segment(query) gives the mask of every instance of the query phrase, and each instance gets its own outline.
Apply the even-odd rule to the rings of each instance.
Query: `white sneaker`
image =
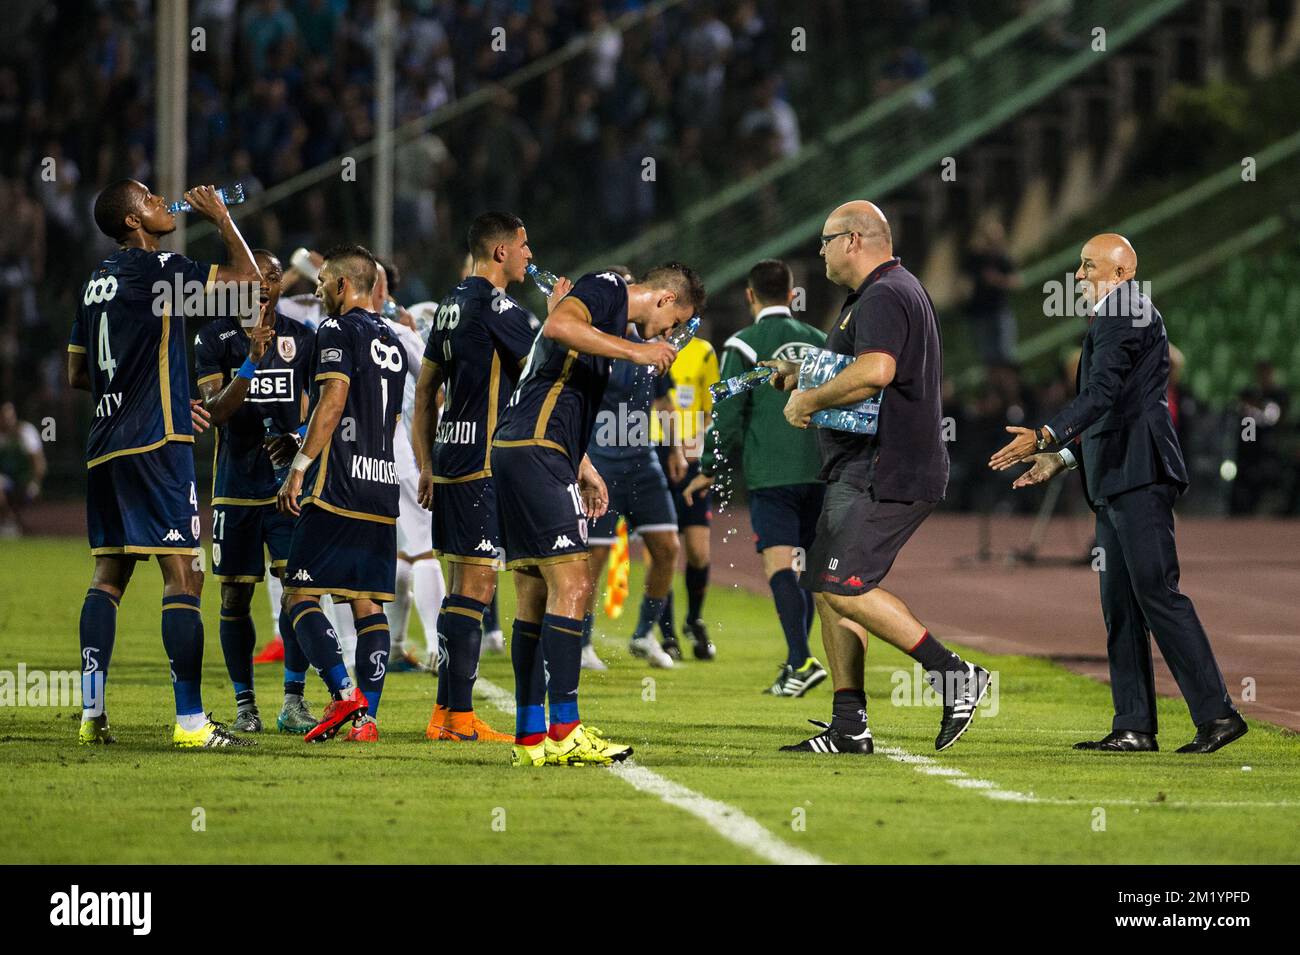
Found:
[[[632,655],[646,659],[653,668],[669,669],[673,667],[674,663],[672,659],[663,649],[654,637],[649,635],[631,640],[629,650]]]
[[[499,630],[495,630],[484,634],[481,643],[480,656],[486,653],[497,654],[501,654],[505,653],[506,648],[503,631]]]
[[[590,670],[603,671],[608,670],[608,666],[602,661],[595,650],[594,645],[588,644],[582,648],[581,655],[581,668]]]

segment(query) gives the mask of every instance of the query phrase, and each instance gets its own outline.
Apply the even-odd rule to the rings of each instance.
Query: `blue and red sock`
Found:
[[[581,670],[581,651],[582,621],[555,614],[545,614],[541,628],[541,641],[546,667],[549,710],[549,736],[556,741],[566,737],[580,721],[578,709],[578,687]],[[659,618],[656,612],[649,620],[651,626]]]
[[[541,634],[542,630],[539,624],[516,619],[513,624],[510,648],[515,680],[516,722],[516,743],[523,745],[537,745],[546,735],[545,701],[546,697],[546,679]]]

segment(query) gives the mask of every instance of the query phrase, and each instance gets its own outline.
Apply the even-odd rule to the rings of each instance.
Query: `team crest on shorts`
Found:
[[[286,362],[292,362],[296,354],[296,342],[293,337],[277,337],[277,347],[280,357]]]

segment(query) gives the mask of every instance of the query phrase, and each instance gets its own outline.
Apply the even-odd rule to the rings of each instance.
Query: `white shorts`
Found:
[[[412,556],[426,553],[433,549],[432,534],[432,514],[418,503],[418,474],[413,453],[403,424],[399,423],[395,433],[394,454],[399,485],[399,514],[397,520],[397,551]]]

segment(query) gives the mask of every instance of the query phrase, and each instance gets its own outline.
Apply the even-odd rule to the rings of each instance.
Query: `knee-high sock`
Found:
[[[688,564],[685,573],[685,579],[688,598],[688,604],[687,619],[691,621],[701,619],[703,604],[707,593],[710,568],[708,564],[699,567],[695,567]]]
[[[670,587],[664,602],[664,609],[658,622],[661,634],[665,642],[676,641],[676,635],[674,618],[675,614],[674,605],[674,590]]]
[[[441,564],[435,557],[415,562],[412,569],[414,604],[425,634],[426,653],[433,657],[438,650],[437,620],[446,591]]]
[[[183,594],[162,597],[162,635],[164,647],[170,662],[178,721],[182,717],[200,716],[204,713],[201,696],[201,671],[204,639],[199,597]]]
[[[303,696],[305,692],[306,672],[310,663],[295,632],[287,610],[282,607],[279,618],[279,631],[282,636],[285,651],[284,662],[284,692],[286,696],[290,695]]]
[[[804,599],[804,633],[806,638],[810,638],[812,628],[816,615],[816,608],[814,595],[811,591],[800,589]]]
[[[219,621],[219,640],[238,706],[254,703],[252,658],[256,645],[256,635],[254,623],[250,613],[230,614],[222,610]]]
[[[510,650],[515,679],[516,723],[516,743],[534,745],[542,740],[546,732],[545,704],[546,686],[543,650],[541,644],[541,625],[516,619],[513,624]]]
[[[350,604],[340,601],[336,602],[331,599],[330,612],[326,614],[332,619],[333,625],[338,637],[344,664],[355,672],[356,631],[354,619]]]
[[[83,718],[88,719],[103,714],[105,706],[104,692],[108,670],[114,646],[118,601],[106,591],[92,588],[87,591],[80,618],[79,631],[82,666],[81,678]]]
[[[271,619],[272,631],[283,640],[287,640],[290,631],[282,629],[283,593],[283,584],[277,575],[269,573],[266,576],[266,592],[271,610]]]
[[[642,600],[639,611],[638,621],[631,639],[637,639],[649,635],[655,624],[661,620],[664,610],[664,598],[655,598],[645,595]]]
[[[334,698],[339,700],[354,688],[343,661],[339,637],[317,601],[312,600],[296,604],[290,610],[291,624],[300,644],[314,668],[322,678]]]
[[[805,622],[806,607],[804,597],[805,592],[799,588],[797,577],[792,569],[781,569],[768,579],[787,646],[787,664],[796,668],[801,667],[811,654]]]
[[[390,625],[383,611],[356,619],[357,633],[357,684],[368,703],[368,716],[377,717],[391,646],[390,639]]]
[[[546,667],[549,710],[549,735],[556,740],[563,739],[580,720],[578,708],[578,687],[581,670],[581,645],[582,621],[554,614],[545,614],[542,625],[541,638]],[[650,619],[651,625],[658,616],[657,612]]]
[[[448,707],[450,692],[450,679],[448,671],[448,649],[444,638],[440,630],[436,630],[436,676],[437,682],[435,702],[437,706]],[[446,600],[445,597],[442,604],[445,608]]]
[[[398,557],[396,563],[394,600],[383,607],[388,622],[391,638],[391,653],[395,658],[404,652],[411,608],[412,588],[412,564]]]
[[[491,601],[486,605],[483,616],[482,627],[484,633],[492,633],[501,630],[498,612],[497,593],[494,591]]]
[[[448,688],[446,705],[454,712],[470,712],[473,708],[472,695],[477,673],[482,637],[483,603],[461,594],[451,594],[445,599],[438,623],[439,633],[446,647]]]

